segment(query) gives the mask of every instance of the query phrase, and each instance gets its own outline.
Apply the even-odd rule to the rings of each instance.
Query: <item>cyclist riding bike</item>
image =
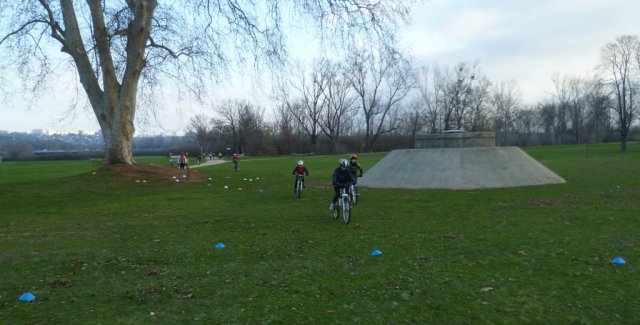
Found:
[[[304,166],[304,162],[301,160],[299,160],[296,167],[294,168],[293,173],[296,177],[294,184],[294,194],[296,193],[297,181],[297,176],[300,175],[302,176],[302,184],[304,188],[304,176],[309,176],[309,174],[308,169]]]
[[[239,170],[239,164],[240,158],[237,153],[234,153],[232,159],[234,169],[237,173]]]
[[[361,166],[357,161],[358,158],[356,154],[352,154],[350,157],[350,161],[348,167],[349,171],[353,174],[354,180],[353,184],[357,186],[357,179],[358,177],[362,177],[363,173],[363,170]]]
[[[340,194],[340,189],[344,187],[348,188],[348,186],[354,182],[354,177],[348,169],[349,162],[345,159],[340,159],[339,163],[339,167],[333,172],[332,179],[332,184],[334,188],[334,196],[329,208],[331,210],[333,210]]]

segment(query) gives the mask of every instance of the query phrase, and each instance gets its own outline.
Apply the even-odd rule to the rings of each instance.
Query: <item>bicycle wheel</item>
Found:
[[[340,212],[339,203],[336,203],[332,212],[333,216],[333,218],[337,220],[339,217],[340,216]]]
[[[351,199],[353,203],[353,205],[356,205],[358,200],[357,190],[357,186],[356,186],[352,184],[351,187],[350,196],[351,194]]]
[[[344,224],[346,225],[350,223],[351,215],[351,206],[348,197],[343,197],[341,198],[342,202],[342,212]]]
[[[302,187],[302,182],[300,177],[297,178],[296,187],[296,192],[297,196],[300,200],[301,197]]]

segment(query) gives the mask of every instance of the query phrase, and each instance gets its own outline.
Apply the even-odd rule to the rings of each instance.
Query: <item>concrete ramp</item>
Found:
[[[529,156],[518,147],[492,147],[486,148],[415,149],[395,150],[391,152],[363,175],[358,182],[360,186],[378,188],[433,189],[469,189],[513,187],[550,184],[565,183],[563,179]]]

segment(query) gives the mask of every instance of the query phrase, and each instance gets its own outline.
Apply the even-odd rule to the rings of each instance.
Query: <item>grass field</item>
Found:
[[[468,191],[363,189],[350,226],[332,219],[328,207],[332,192],[329,176],[337,164],[337,156],[304,157],[310,172],[301,200],[292,196],[295,157],[244,158],[236,175],[229,163],[197,169],[198,174],[213,178],[212,184],[147,177],[123,182],[95,161],[0,163],[0,324],[42,323],[111,324],[115,323],[304,324],[335,323],[389,324],[404,323],[438,324],[453,323],[640,323],[640,151],[634,143],[624,155],[616,144],[591,146],[588,159],[584,146],[527,148],[526,152],[567,180],[567,184],[516,188]],[[366,171],[385,154],[362,154],[360,160]],[[165,164],[166,158],[138,157],[139,164]],[[38,300],[28,303],[17,300],[25,291],[35,294]],[[628,264],[614,265],[611,260],[620,255]],[[376,258],[369,254],[376,248],[384,253]],[[225,243],[226,249],[215,249],[217,243]]]

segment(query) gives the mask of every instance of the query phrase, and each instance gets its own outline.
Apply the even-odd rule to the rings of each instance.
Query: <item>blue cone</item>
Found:
[[[618,265],[622,265],[626,264],[626,263],[622,257],[617,257],[613,259],[612,262],[613,263]]]
[[[382,255],[382,252],[381,251],[376,249],[377,250],[373,250],[371,253],[371,256],[378,256]]]
[[[222,249],[226,247],[223,243],[219,243],[217,244],[216,244],[215,248],[220,249]]]
[[[36,296],[29,292],[25,292],[19,299],[20,301],[31,302],[36,300]]]

